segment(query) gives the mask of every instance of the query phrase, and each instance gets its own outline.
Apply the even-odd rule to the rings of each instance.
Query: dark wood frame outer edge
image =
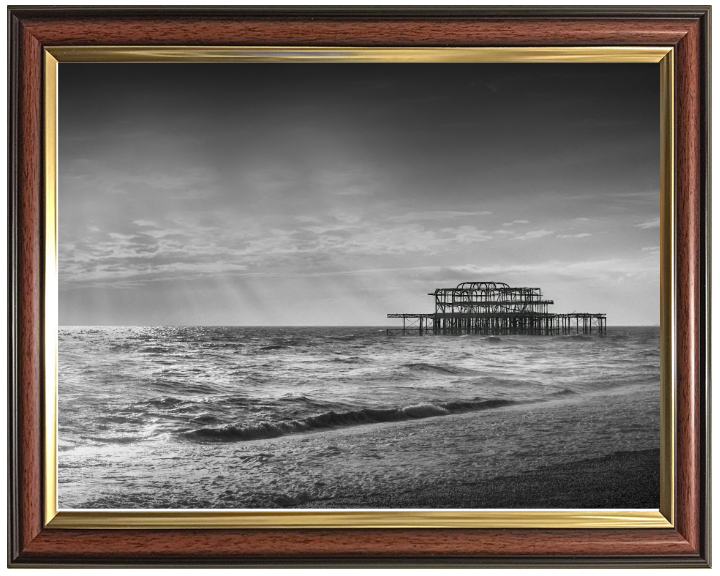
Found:
[[[169,565],[464,565],[603,565],[710,566],[709,422],[710,154],[709,127],[710,7],[558,7],[459,9],[304,8],[160,7],[99,8],[95,7],[9,7],[9,210],[8,219],[9,281],[8,322],[9,515],[8,562],[10,566]],[[52,45],[113,45],[321,45],[354,46],[655,45],[676,47],[676,197],[677,371],[676,524],[674,529],[566,530],[536,529],[464,529],[70,530],[42,528],[42,290],[43,284],[42,47]]]

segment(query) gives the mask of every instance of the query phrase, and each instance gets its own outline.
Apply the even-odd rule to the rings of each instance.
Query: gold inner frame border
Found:
[[[44,48],[44,192],[45,206],[44,229],[44,353],[43,443],[44,469],[44,525],[50,528],[85,529],[192,528],[625,528],[672,528],[675,516],[675,397],[675,230],[674,55],[673,47],[531,47],[367,48],[257,46],[244,47],[61,46]],[[57,241],[57,106],[58,64],[64,62],[155,62],[200,63],[204,62],[387,63],[657,63],[660,67],[660,125],[661,143],[660,264],[661,372],[660,509],[457,509],[249,510],[156,510],[59,510],[57,502],[57,383],[58,284]]]

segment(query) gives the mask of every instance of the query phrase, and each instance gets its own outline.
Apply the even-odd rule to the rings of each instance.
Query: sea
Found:
[[[403,494],[406,503],[415,491],[451,489],[454,485],[520,474],[549,465],[659,447],[660,354],[659,327],[608,327],[606,335],[504,336],[404,334],[381,327],[265,327],[171,326],[163,327],[63,327],[59,328],[58,407],[58,496],[60,509],[107,508],[251,508],[336,507],[364,508],[364,498],[383,496],[391,508],[394,494]]]

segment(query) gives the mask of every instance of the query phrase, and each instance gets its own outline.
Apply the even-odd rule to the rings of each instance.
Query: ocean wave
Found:
[[[327,339],[339,341],[344,341],[355,340],[364,336],[365,335],[348,334],[346,335],[331,336]]]
[[[119,343],[117,344],[111,344],[108,348],[110,352],[122,352],[132,350],[137,346],[131,343]]]
[[[578,393],[570,389],[563,389],[556,392],[551,393],[547,396],[555,397],[559,397],[558,396],[562,397],[565,396],[575,395]]]
[[[419,362],[417,363],[411,363],[403,364],[402,368],[414,371],[431,372],[450,374],[454,375],[468,372],[468,370],[466,369],[442,365]]]
[[[346,357],[340,358],[336,357],[331,359],[332,362],[345,363],[356,363],[362,360],[359,356],[349,356],[351,357]]]
[[[171,353],[176,351],[175,349],[162,346],[146,346],[139,349],[139,352],[143,353],[156,354],[164,354]]]
[[[184,438],[199,442],[234,442],[273,438],[298,433],[305,433],[333,428],[412,420],[475,411],[479,411],[508,406],[520,403],[515,401],[502,399],[474,399],[453,401],[434,404],[426,403],[411,405],[398,408],[378,409],[367,408],[344,412],[329,411],[318,415],[296,420],[269,422],[264,422],[243,426],[230,425],[217,428],[205,427],[183,433]]]
[[[211,414],[202,414],[192,418],[190,421],[195,424],[214,424],[219,422],[218,418]]]
[[[185,402],[182,399],[174,397],[156,397],[141,403],[142,404],[158,408],[164,408],[175,407]]]
[[[137,436],[114,436],[104,437],[88,436],[85,440],[102,444],[132,444],[137,442],[142,439]]]

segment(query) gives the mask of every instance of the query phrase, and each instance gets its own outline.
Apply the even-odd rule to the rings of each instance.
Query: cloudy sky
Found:
[[[426,293],[464,281],[498,281],[520,286],[541,286],[557,312],[607,312],[609,325],[646,325],[659,323],[659,67],[645,64],[62,64],[59,75],[59,223],[60,323],[64,325],[388,325],[387,312],[432,312],[432,298]]]

